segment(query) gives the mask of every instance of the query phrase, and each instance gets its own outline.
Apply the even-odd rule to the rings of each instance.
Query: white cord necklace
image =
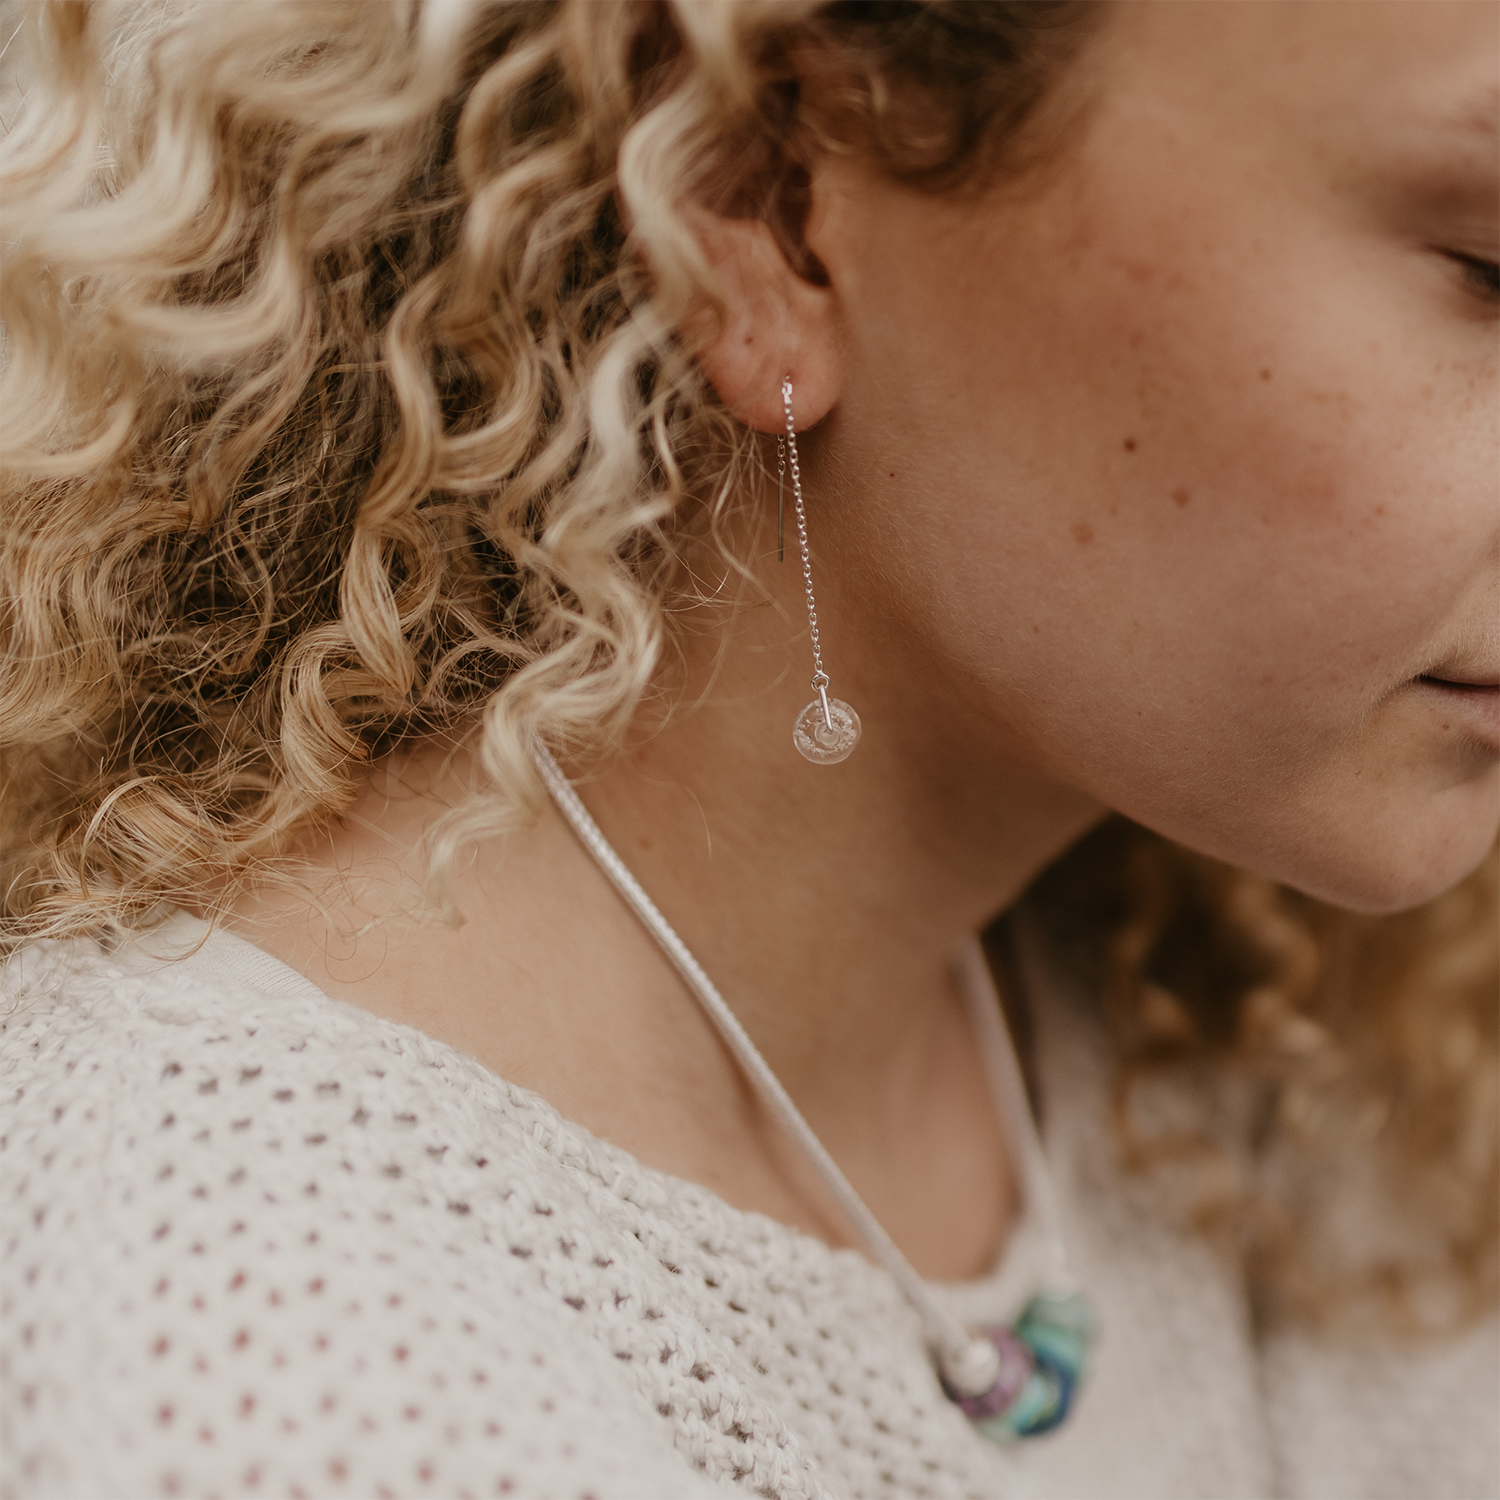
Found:
[[[1053,1429],[1065,1418],[1082,1375],[1094,1321],[1070,1274],[1049,1177],[1020,1072],[987,963],[976,939],[967,947],[960,963],[963,992],[1008,1142],[1016,1156],[1028,1204],[1040,1221],[1049,1249],[1049,1288],[1032,1297],[1012,1325],[966,1329],[943,1307],[860,1198],[798,1110],[700,964],[606,840],[548,750],[534,738],[531,757],[555,803],[585,847],[676,968],[771,1111],[800,1146],[839,1205],[919,1315],[945,1390],[987,1437],[1003,1442]]]

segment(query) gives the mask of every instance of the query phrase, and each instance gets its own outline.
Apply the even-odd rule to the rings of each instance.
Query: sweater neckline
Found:
[[[580,1147],[604,1183],[639,1185],[629,1196],[676,1207],[670,1216],[710,1228],[716,1239],[746,1248],[778,1242],[797,1262],[852,1278],[894,1305],[905,1305],[893,1279],[860,1248],[834,1246],[803,1230],[757,1211],[737,1208],[708,1186],[652,1167],[623,1148],[561,1114],[544,1096],[509,1081],[463,1051],[411,1026],[330,996],[298,971],[241,936],[179,908],[152,927],[137,933],[109,956],[116,965],[134,973],[157,973],[179,964],[201,979],[330,1008],[358,1026],[374,1028],[405,1051],[412,1044],[462,1067],[504,1093],[515,1110],[530,1116],[575,1159]],[[970,1321],[994,1316],[996,1307],[1020,1306],[1032,1292],[1046,1263],[1046,1236],[1032,1205],[1024,1202],[990,1270],[976,1277],[953,1281],[923,1280],[957,1317]]]

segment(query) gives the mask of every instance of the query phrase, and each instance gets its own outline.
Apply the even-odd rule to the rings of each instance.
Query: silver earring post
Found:
[[[790,466],[796,526],[807,606],[814,668],[811,685],[817,696],[797,715],[793,727],[793,742],[800,755],[816,764],[836,764],[847,758],[858,744],[862,732],[859,716],[848,703],[830,696],[831,679],[823,666],[820,637],[812,579],[805,510],[792,406],[793,385],[789,377],[784,377],[781,388],[786,424],[785,445]]]

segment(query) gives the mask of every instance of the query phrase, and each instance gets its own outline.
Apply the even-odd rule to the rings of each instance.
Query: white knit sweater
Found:
[[[1486,1500],[1500,1494],[1500,1329],[1492,1322],[1449,1344],[1401,1350],[1346,1347],[1288,1334],[1256,1341],[1234,1271],[1171,1222],[1148,1186],[1116,1171],[1103,1112],[1106,1060],[1086,1008],[1053,989],[1039,1010],[1038,1054],[1050,1156],[1072,1249],[1104,1325],[1093,1372],[1073,1419],[1058,1434],[1002,1451],[977,1438],[937,1388],[914,1317],[882,1270],[642,1165],[448,1047],[326,997],[298,975],[239,940],[215,933],[191,956],[169,964],[77,944],[29,950],[6,971],[0,1044],[0,1211],[3,1215],[3,1477],[5,1500],[213,1496],[701,1500],[734,1492],[775,1497],[1047,1497],[1051,1500],[1225,1500],[1276,1495],[1321,1500]],[[1024,1221],[992,1278],[944,1291],[964,1317],[997,1321],[1015,1313],[1036,1273],[1032,1230]],[[158,953],[204,937],[202,926],[181,915],[148,939]]]

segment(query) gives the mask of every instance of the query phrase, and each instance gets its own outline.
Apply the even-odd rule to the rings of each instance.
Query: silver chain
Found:
[[[777,440],[778,504],[778,562],[784,562],[784,485],[786,470],[786,439],[779,436]]]
[[[832,683],[823,666],[820,645],[820,638],[812,580],[806,521],[791,401],[793,389],[790,378],[784,378],[781,387],[787,429],[786,444],[789,455],[794,499],[794,507],[809,622],[810,634],[815,670],[811,685],[815,691],[825,691]]]

